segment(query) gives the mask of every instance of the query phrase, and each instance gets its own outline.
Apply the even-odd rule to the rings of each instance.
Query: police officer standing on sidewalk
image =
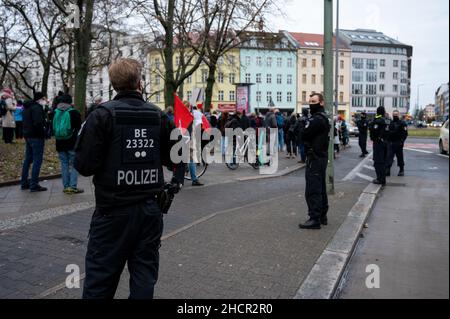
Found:
[[[304,129],[302,139],[305,144],[306,154],[306,168],[305,175],[306,183],[305,196],[308,208],[309,220],[298,226],[302,229],[320,229],[322,225],[327,225],[328,201],[326,187],[326,172],[328,160],[328,149],[330,126],[328,118],[324,110],[324,98],[322,94],[315,93],[310,96],[310,110],[311,116],[308,120]]]
[[[393,110],[393,119],[390,123],[389,128],[389,145],[390,149],[388,153],[389,155],[387,161],[386,174],[390,177],[390,170],[393,163],[394,155],[397,159],[397,164],[399,168],[398,176],[404,176],[404,160],[403,151],[404,143],[408,135],[407,125],[406,122],[400,119],[398,110]]]
[[[384,186],[386,183],[386,163],[388,148],[387,150],[387,146],[388,126],[386,125],[385,114],[385,108],[381,106],[377,108],[377,113],[373,122],[370,123],[369,127],[370,133],[370,137],[373,142],[373,154],[374,166],[376,173],[377,178],[372,182],[375,184],[380,184]]]
[[[365,112],[362,112],[359,119],[356,123],[358,129],[359,135],[358,135],[360,150],[361,148],[361,153],[360,157],[364,157],[368,154],[367,150],[367,146],[368,126],[368,122],[367,117]]]
[[[109,67],[109,76],[113,87],[117,94],[113,100],[100,105],[89,115],[80,132],[76,147],[75,167],[82,176],[94,176],[96,205],[90,227],[85,266],[86,275],[84,284],[83,299],[113,299],[121,274],[126,262],[130,275],[130,299],[153,299],[154,289],[158,276],[159,262],[159,250],[163,228],[163,207],[157,203],[164,186],[163,165],[173,168],[170,158],[171,141],[170,135],[173,125],[166,115],[156,106],[143,100],[141,78],[142,66],[138,61],[131,59],[119,59]],[[173,176],[172,181],[175,193],[180,189],[183,178]],[[184,174],[184,169],[176,170]]]

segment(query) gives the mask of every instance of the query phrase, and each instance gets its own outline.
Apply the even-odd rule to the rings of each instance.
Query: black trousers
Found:
[[[367,134],[359,134],[358,138],[359,140],[359,146],[361,150],[361,153],[365,155],[368,154],[367,149]]]
[[[293,155],[297,155],[297,140],[294,132],[292,132],[288,131],[285,137],[287,146],[287,153]]]
[[[394,155],[397,159],[397,166],[402,169],[403,169],[405,164],[404,162],[403,149],[403,143],[400,141],[393,141],[389,143],[389,147],[387,163],[387,169],[390,169],[392,166],[394,158]]]
[[[386,171],[387,155],[388,149],[387,144],[386,142],[378,141],[374,141],[373,146],[373,153],[374,167],[376,172],[377,178],[377,180],[383,183],[387,182],[386,181]]]
[[[3,127],[3,139],[5,143],[12,143],[12,142],[14,138],[14,128],[7,127]]]
[[[326,173],[328,158],[318,158],[312,159],[308,156],[307,158],[305,175],[306,183],[305,196],[308,208],[308,213],[311,219],[316,220],[326,217],[328,210],[328,199],[326,189]]]
[[[122,208],[113,208],[106,211],[97,209],[92,218],[85,265],[86,271],[83,293],[83,299],[113,299],[122,273],[126,262],[130,275],[130,299],[153,299],[154,287],[158,279],[159,259],[159,251],[163,226],[163,217],[160,209],[154,199],[142,203]]]
[[[23,137],[23,122],[21,121],[17,121],[15,122],[16,124],[15,133],[16,139],[22,139]]]

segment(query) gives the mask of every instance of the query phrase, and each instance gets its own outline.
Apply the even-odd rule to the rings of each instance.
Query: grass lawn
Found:
[[[15,140],[15,144],[5,144],[2,139],[0,142],[0,182],[14,181],[20,179],[22,165],[25,153],[25,140]],[[55,139],[46,140],[44,158],[41,168],[40,177],[58,174],[60,173],[60,167],[58,155],[55,145]],[[31,173],[31,167],[30,169],[30,175]]]
[[[440,135],[440,128],[410,128],[409,127],[408,132],[409,137],[439,137]]]

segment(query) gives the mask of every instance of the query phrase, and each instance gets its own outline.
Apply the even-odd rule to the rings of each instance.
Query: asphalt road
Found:
[[[363,231],[364,236],[360,241],[341,284],[340,298],[346,299],[361,298],[365,299],[380,298],[449,298],[449,160],[447,156],[439,156],[435,139],[408,139],[405,152],[406,159],[406,177],[396,177],[397,168],[392,169],[393,177],[388,179],[388,184],[379,197],[368,221],[368,228]],[[368,287],[365,282],[369,276]]]

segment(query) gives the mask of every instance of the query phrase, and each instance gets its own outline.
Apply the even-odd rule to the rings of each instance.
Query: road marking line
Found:
[[[274,200],[280,200],[286,197],[297,195],[300,193],[296,192],[282,195],[257,202],[248,204],[241,206],[228,209],[217,212],[201,218],[193,222],[171,232],[161,237],[161,241],[165,240],[191,228],[199,224],[209,220],[218,215],[255,206],[259,205],[266,202],[270,202]],[[32,297],[31,299],[42,299],[50,295],[55,293],[60,290],[66,288],[66,283],[64,282],[52,287],[37,295]],[[85,272],[80,275],[79,282],[86,277],[86,273]]]
[[[356,172],[356,176],[357,176],[365,180],[369,181],[373,181],[373,178],[369,176],[358,172],[357,174]]]
[[[375,171],[375,168],[372,166],[364,165],[364,168],[374,171]]]
[[[342,181],[348,181],[354,178],[355,175],[360,171],[362,167],[368,163],[371,159],[373,152],[372,152],[364,159],[348,174],[344,177]]]
[[[403,148],[406,150],[414,151],[423,153],[432,154],[434,153],[430,151],[421,150],[412,148]]]

